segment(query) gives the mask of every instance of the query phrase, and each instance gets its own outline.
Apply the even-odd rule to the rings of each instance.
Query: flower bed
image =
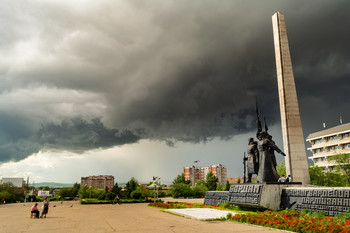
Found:
[[[345,214],[338,215],[334,217],[324,216],[324,213],[316,213],[312,214],[306,210],[304,210],[300,213],[293,210],[287,210],[283,211],[275,211],[253,212],[247,212],[243,214],[238,213],[233,216],[228,213],[227,219],[243,223],[247,223],[269,227],[284,230],[309,233],[313,232],[322,233],[341,233],[350,232],[350,212]],[[149,206],[165,209],[194,208],[213,208],[223,210],[235,210],[235,212],[243,212],[240,210],[237,211],[237,207],[228,204],[212,205],[206,205],[195,203],[174,202],[162,203],[149,203]]]
[[[241,214],[237,214],[233,216],[229,214],[227,218],[235,221],[254,224],[268,227],[297,232],[319,232],[317,233],[339,232],[341,233],[350,232],[350,219],[335,218],[326,216],[321,216],[321,214],[318,218],[316,213],[316,217],[294,211],[288,210],[290,211],[282,211],[278,212],[274,211],[269,211],[253,213]]]

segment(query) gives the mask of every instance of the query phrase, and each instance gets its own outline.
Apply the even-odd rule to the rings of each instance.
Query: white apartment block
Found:
[[[343,124],[327,129],[322,130],[311,134],[307,137],[306,141],[312,144],[310,148],[307,148],[314,154],[308,158],[313,161],[315,165],[326,168],[324,170],[333,170],[335,165],[334,162],[329,161],[329,158],[337,154],[350,154],[350,123],[346,123],[348,124]]]

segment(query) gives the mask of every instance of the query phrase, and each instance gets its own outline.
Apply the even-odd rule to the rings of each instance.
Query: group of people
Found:
[[[45,219],[48,212],[49,206],[49,202],[47,198],[48,197],[45,197],[43,203],[42,210],[40,218],[44,217]],[[35,213],[35,217],[38,218],[39,218],[40,211],[38,209],[38,203],[35,203],[31,208],[31,213]]]
[[[285,175],[282,175],[278,180],[279,183],[288,183],[292,182],[292,179],[290,175],[289,174],[286,178]]]

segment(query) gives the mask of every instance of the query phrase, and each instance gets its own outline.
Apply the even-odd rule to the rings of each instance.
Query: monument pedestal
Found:
[[[279,210],[280,208],[282,190],[285,188],[295,186],[301,186],[301,183],[251,183],[249,184],[243,184],[231,185],[229,193],[229,198],[228,202],[232,203],[238,206],[247,207],[260,208],[264,208],[274,210]]]
[[[277,210],[289,208],[293,208],[297,211],[301,211],[303,209],[307,209],[311,212],[319,212],[323,211],[326,215],[331,216],[341,213],[347,212],[350,208],[350,187],[337,187],[331,188],[327,187],[307,186],[303,186],[299,183],[295,182],[296,183],[249,183],[233,185],[230,187],[230,191],[207,191],[205,197],[204,204],[210,204],[215,205],[228,202],[241,207],[260,208],[264,208],[272,210]]]

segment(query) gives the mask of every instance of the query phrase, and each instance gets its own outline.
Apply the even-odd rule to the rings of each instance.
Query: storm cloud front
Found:
[[[255,97],[258,97],[261,114],[266,117],[270,125],[279,124],[279,108],[272,33],[271,16],[278,11],[282,12],[285,16],[303,125],[305,134],[319,130],[323,122],[336,125],[340,115],[346,123],[350,121],[350,110],[347,97],[350,87],[350,33],[346,26],[350,19],[348,1],[282,1],[187,1],[183,0],[147,1],[136,0],[122,1],[13,1],[7,0],[0,5],[0,129],[0,162],[19,161],[37,152],[54,150],[81,153],[88,150],[118,146],[137,142],[141,139],[165,141],[170,147],[178,142],[201,143],[217,138],[227,140],[238,134],[255,130]]]

